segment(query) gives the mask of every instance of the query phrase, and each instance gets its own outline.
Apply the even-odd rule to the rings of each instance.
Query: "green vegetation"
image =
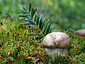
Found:
[[[85,28],[85,18],[84,20],[85,15],[84,14],[85,8],[83,7],[85,2],[84,0],[65,0],[41,0],[43,1],[37,0],[16,0],[18,1],[14,0],[0,0],[0,64],[30,64],[28,63],[35,64],[68,64],[84,64],[85,62],[85,37],[78,36],[73,34],[69,29],[75,30],[80,29],[81,29]],[[51,20],[51,24],[52,32],[55,31],[61,31],[67,33],[71,39],[72,43],[71,44],[71,48],[69,48],[69,54],[64,57],[59,56],[53,57],[52,57],[48,54],[47,54],[42,46],[42,39],[44,38],[36,40],[38,39],[36,38],[41,35],[36,36],[34,35],[28,35],[31,34],[36,33],[40,34],[40,31],[38,30],[29,29],[30,26],[28,25],[21,25],[26,21],[20,20],[23,18],[19,17],[19,11],[23,9],[22,7],[24,6],[25,8],[29,10],[29,3],[33,3],[32,4],[35,9],[36,7],[38,11],[37,13],[41,15],[44,15],[44,19],[45,17],[50,20]],[[34,25],[33,28],[35,27]],[[42,20],[44,20],[43,18]],[[32,38],[34,39],[31,39]]]
[[[47,20],[47,22],[45,18],[43,20],[43,16],[38,15],[36,11],[38,10],[33,8],[32,7],[30,3],[29,6],[29,11],[27,11],[24,7],[23,10],[20,10],[21,14],[20,17],[24,17],[21,19],[27,22],[25,22],[21,25],[27,25],[31,27],[27,29],[33,30],[37,30],[41,33],[33,34],[35,33],[31,34],[27,34],[30,35],[38,35],[38,38],[42,38],[43,37],[47,35],[49,33],[51,33],[50,23],[49,22],[51,21]],[[39,37],[39,36],[40,36],[41,37]]]

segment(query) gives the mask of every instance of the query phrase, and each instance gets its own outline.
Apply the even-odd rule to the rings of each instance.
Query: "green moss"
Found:
[[[20,24],[21,23],[17,24],[16,22],[11,22],[7,20],[3,20],[6,21],[2,23],[4,24],[1,26],[3,30],[0,31],[0,52],[1,62],[8,63],[24,63],[22,64],[29,63],[62,63],[64,64],[73,63],[71,64],[75,63],[73,64],[80,63],[85,63],[85,59],[84,61],[85,57],[85,38],[80,36],[75,35],[71,35],[69,31],[68,35],[70,36],[72,42],[71,46],[72,46],[69,50],[69,55],[65,56],[67,57],[65,58],[60,59],[62,58],[58,56],[56,58],[52,58],[51,56],[46,53],[45,52],[43,47],[42,49],[42,39],[37,41],[36,39],[32,40],[30,38],[31,36],[26,35],[29,34],[29,31],[26,31],[28,30],[20,27],[19,28]],[[9,27],[7,30],[3,29],[5,27],[3,26]]]

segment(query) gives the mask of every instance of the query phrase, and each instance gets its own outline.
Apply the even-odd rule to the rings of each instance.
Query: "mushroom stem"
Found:
[[[67,52],[68,54],[68,49],[65,48],[65,49],[56,48],[52,49],[45,48],[46,53],[51,54],[49,55],[54,56],[54,53],[58,53],[58,57],[59,55],[63,56],[66,56]]]

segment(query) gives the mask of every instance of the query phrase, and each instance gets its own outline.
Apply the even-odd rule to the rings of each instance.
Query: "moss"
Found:
[[[20,27],[19,29],[20,23],[18,24],[15,22],[11,22],[7,20],[3,20],[5,21],[3,24],[3,28],[6,24],[7,27],[10,27],[6,30],[2,28],[3,30],[0,31],[0,39],[1,37],[0,42],[0,46],[1,44],[0,49],[0,54],[1,62],[8,63],[56,63],[54,64],[58,63],[62,63],[64,64],[73,63],[71,64],[75,63],[73,64],[79,63],[83,63],[85,62],[84,58],[85,60],[85,49],[84,51],[85,47],[85,37],[83,37],[75,35],[71,35],[69,31],[68,34],[70,37],[72,42],[71,46],[73,46],[69,49],[69,53],[64,59],[64,57],[62,58],[57,56],[56,58],[53,58],[44,51],[44,48],[42,48],[42,39],[41,39],[37,41],[36,39],[32,40],[29,38],[33,36],[30,36],[26,35],[30,32],[26,31],[28,30]],[[12,25],[11,26],[11,27],[8,26]],[[56,61],[57,60],[59,61]]]

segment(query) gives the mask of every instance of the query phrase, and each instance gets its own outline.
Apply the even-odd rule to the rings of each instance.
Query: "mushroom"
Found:
[[[78,30],[74,32],[75,34],[81,36],[85,37],[85,29],[80,29],[82,30]]]
[[[71,41],[69,36],[65,33],[61,32],[53,32],[48,34],[44,37],[44,38],[42,42],[43,47],[45,47],[45,49],[46,53],[51,54],[49,55],[54,56],[54,53],[58,53],[59,56],[61,53],[61,56],[66,56],[66,53],[68,53],[68,49],[71,45]]]

